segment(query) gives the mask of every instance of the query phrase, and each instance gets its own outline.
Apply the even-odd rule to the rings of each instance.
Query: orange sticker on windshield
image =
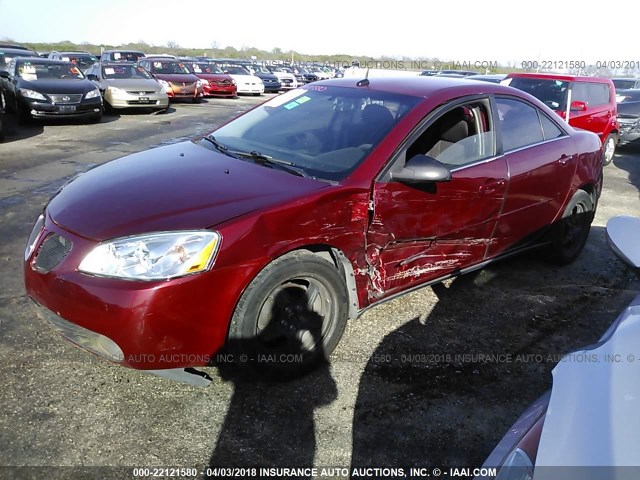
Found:
[[[78,75],[80,73],[78,68],[76,67],[71,67],[70,69],[71,73],[75,74],[73,75]]]

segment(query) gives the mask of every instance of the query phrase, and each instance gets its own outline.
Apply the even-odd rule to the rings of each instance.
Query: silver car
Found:
[[[98,86],[103,96],[105,108],[121,109],[126,108],[151,108],[157,110],[163,110],[168,108],[169,102],[168,96],[161,85],[143,68],[131,62],[104,62],[95,64],[87,70],[86,76]]]

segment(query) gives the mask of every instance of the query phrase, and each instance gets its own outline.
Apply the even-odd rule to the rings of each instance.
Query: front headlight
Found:
[[[495,480],[533,480],[534,467],[529,457],[526,452],[519,448],[515,448],[507,458],[499,470]]]
[[[126,90],[119,88],[111,86],[110,86],[106,88],[109,91],[111,95],[126,95]]]
[[[165,92],[172,92],[172,88],[169,82],[159,79],[157,80],[164,89]]]
[[[22,88],[21,87],[20,91],[23,97],[39,100],[42,100],[46,101],[47,99],[44,95],[40,93],[33,90]]]
[[[89,92],[85,95],[85,99],[89,99],[93,98],[100,97],[100,93],[99,89],[95,89]]]
[[[205,231],[181,231],[149,234],[118,239],[102,243],[96,247],[84,258],[79,267],[80,272],[102,276],[142,280],[164,280],[205,271],[212,266],[221,242],[220,233]]]

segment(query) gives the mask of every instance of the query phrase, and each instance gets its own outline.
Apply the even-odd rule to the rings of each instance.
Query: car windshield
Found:
[[[374,146],[378,144],[406,113],[421,100],[416,97],[352,88],[320,86],[316,87],[296,89],[278,96],[213,132],[216,141],[227,147],[228,151],[256,152],[291,164],[313,177],[336,181],[343,179],[359,165]]]
[[[188,68],[194,73],[199,74],[223,74],[222,70],[215,65],[205,62],[195,62],[187,64]]]
[[[616,93],[616,102],[619,103],[637,102],[640,101],[640,90],[636,89],[630,90],[621,90]]]
[[[181,62],[169,60],[155,60],[151,62],[152,70],[154,73],[161,74],[189,74],[190,72],[185,65]]]
[[[152,79],[151,75],[141,67],[133,65],[109,65],[103,66],[102,71],[103,77],[106,79]]]
[[[614,84],[614,85],[617,90],[628,89],[632,89],[635,87],[637,80],[633,79],[629,80],[621,79],[614,79],[612,80]]]
[[[265,74],[269,74],[273,73],[263,66],[257,65],[253,65],[252,67],[255,72],[256,73]]]
[[[532,78],[523,78],[515,77],[510,79],[509,85],[532,95],[544,103],[553,110],[558,110],[562,111],[566,108],[566,104],[569,82],[560,80]]]
[[[91,55],[85,54],[87,55],[79,54],[62,54],[62,60],[70,62],[78,65],[82,68],[87,68],[97,62],[97,57]]]
[[[17,62],[16,67],[17,75],[26,80],[31,81],[42,79],[55,79],[78,78],[85,78],[77,65],[71,63],[61,62],[52,63],[50,62],[39,62],[36,60],[24,60]]]
[[[247,70],[242,67],[236,66],[227,66],[223,68],[230,74],[243,75],[250,75],[250,74]]]
[[[118,52],[113,52],[110,54],[113,60],[120,61],[127,61],[136,62],[145,56],[140,52],[132,52],[120,51]]]

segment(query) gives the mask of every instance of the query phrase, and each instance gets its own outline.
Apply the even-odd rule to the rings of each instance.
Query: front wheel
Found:
[[[609,165],[612,161],[614,157],[616,147],[617,139],[615,134],[611,133],[606,139],[603,145],[603,165]]]
[[[279,258],[263,269],[249,285],[239,300],[231,321],[227,347],[240,360],[239,367],[250,367],[275,378],[292,378],[305,373],[325,361],[337,345],[345,329],[348,313],[347,288],[343,277],[334,264],[308,251],[296,251]]]
[[[586,243],[590,231],[590,227],[594,216],[594,204],[591,196],[586,192],[582,190],[578,190],[573,196],[564,212],[562,217],[556,224],[552,226],[551,235],[551,241],[546,253],[548,259],[554,263],[565,265],[573,262],[578,256]]]

